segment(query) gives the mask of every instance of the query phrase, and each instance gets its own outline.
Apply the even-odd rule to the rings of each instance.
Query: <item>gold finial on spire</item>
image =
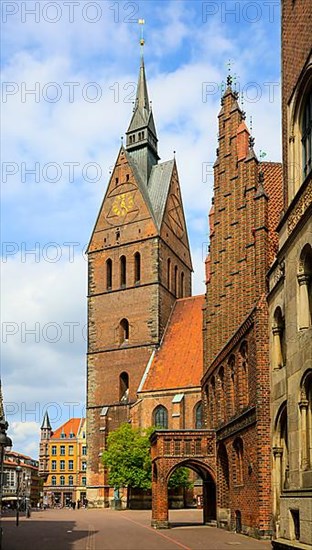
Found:
[[[139,18],[138,23],[141,27],[140,43],[141,49],[141,55],[143,58],[144,47],[145,43],[144,36],[144,27],[145,21],[144,19],[140,19]]]

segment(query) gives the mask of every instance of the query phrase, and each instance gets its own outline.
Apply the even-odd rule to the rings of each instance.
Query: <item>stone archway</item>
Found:
[[[180,430],[173,431],[167,430],[155,431],[151,436],[152,468],[152,527],[157,528],[169,528],[168,513],[168,482],[173,472],[180,467],[186,467],[196,472],[203,479],[203,524],[216,519],[216,470],[215,447],[215,432],[211,430],[196,430],[192,431]]]

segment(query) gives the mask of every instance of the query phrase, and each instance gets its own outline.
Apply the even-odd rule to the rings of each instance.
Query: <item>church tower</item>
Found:
[[[101,459],[108,433],[129,419],[129,408],[136,400],[138,387],[149,359],[160,342],[173,305],[177,298],[190,296],[192,265],[177,168],[175,159],[160,163],[157,148],[158,139],[151,105],[149,101],[143,55],[140,65],[136,99],[129,127],[126,133],[126,145],[120,148],[95,225],[88,248],[88,346],[87,369],[87,427],[88,461],[87,496],[90,506],[107,506],[110,493],[106,475]]]
[[[48,412],[46,410],[41,427],[40,445],[39,456],[39,474],[44,478],[48,477],[49,469],[49,443],[50,439],[53,434],[49,418]]]

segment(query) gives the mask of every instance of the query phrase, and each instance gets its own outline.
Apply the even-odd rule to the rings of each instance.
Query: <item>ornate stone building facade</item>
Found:
[[[110,491],[101,458],[108,432],[130,418],[130,406],[136,401],[138,388],[151,355],[160,342],[173,306],[177,298],[190,296],[192,266],[177,169],[175,160],[159,163],[156,128],[148,96],[143,57],[142,56],[134,111],[126,136],[126,146],[121,146],[94,229],[88,249],[89,282],[88,301],[87,421],[88,455],[88,483],[87,496],[90,506],[107,506],[109,501]]]
[[[282,4],[282,90],[284,197],[283,214],[278,226],[279,236],[279,248],[276,260],[269,272],[269,316],[271,379],[271,407],[273,511],[274,548],[311,548],[312,542],[312,218],[312,67],[311,44],[311,3],[307,0],[298,1],[284,0]]]

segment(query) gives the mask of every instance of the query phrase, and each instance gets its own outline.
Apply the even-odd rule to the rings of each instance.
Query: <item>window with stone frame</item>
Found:
[[[305,179],[310,173],[312,169],[312,87],[307,95],[304,104],[302,112],[301,136],[302,150],[302,157],[303,179]]]
[[[51,478],[51,482],[52,486],[56,486],[56,476],[52,476]]]
[[[300,414],[300,433],[299,442],[300,440],[301,467],[301,471],[312,470],[312,369],[308,369],[304,375],[301,382],[299,406]],[[304,476],[303,483],[306,486],[311,486],[311,476]]]
[[[153,425],[160,429],[168,429],[168,413],[167,408],[161,405],[159,405],[154,409],[153,414]]]
[[[60,476],[60,485],[63,486],[65,485],[65,476],[61,475],[63,476]]]
[[[195,412],[194,416],[195,418],[195,429],[201,429],[203,424],[202,421],[202,401],[199,401],[195,406],[194,410]]]
[[[51,455],[52,454],[54,456],[58,455],[57,454],[57,447],[56,445],[52,445]]]
[[[312,247],[308,242],[303,248],[300,255],[297,278],[298,282],[298,326],[299,330],[304,330],[310,328],[312,325]]]
[[[274,313],[272,329],[272,365],[273,369],[278,369],[283,367],[285,363],[285,324],[280,305],[275,309]]]

